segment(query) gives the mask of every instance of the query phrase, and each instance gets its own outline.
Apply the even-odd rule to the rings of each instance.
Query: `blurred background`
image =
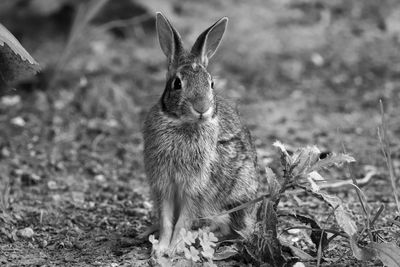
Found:
[[[43,71],[37,78],[20,83],[1,94],[30,93],[29,102],[40,101],[52,97],[49,103],[36,103],[35,107],[44,110],[55,107],[56,112],[75,107],[87,118],[106,119],[125,129],[138,130],[143,114],[162,92],[165,72],[165,59],[158,45],[154,24],[154,13],[161,10],[179,30],[188,48],[199,34],[221,16],[229,16],[229,27],[221,47],[211,62],[210,70],[217,78],[217,91],[238,102],[248,124],[260,142],[276,138],[292,144],[303,143],[317,143],[324,146],[336,146],[336,142],[345,142],[353,149],[369,149],[366,143],[358,144],[360,135],[376,144],[376,126],[380,119],[378,100],[383,99],[387,113],[394,115],[399,98],[399,57],[400,9],[397,1],[344,1],[339,0],[329,1],[306,0],[302,1],[254,1],[250,4],[242,1],[174,1],[136,0],[108,1],[104,6],[83,1],[69,0],[21,0],[17,1],[2,1],[0,8],[0,20],[20,41],[41,65]],[[395,130],[397,123],[392,121]]]
[[[353,172],[356,177],[364,177],[366,166],[373,166],[383,173],[387,172],[376,129],[381,123],[379,100],[383,101],[393,159],[397,171],[400,165],[400,2],[395,0],[254,0],[250,1],[130,0],[108,1],[46,0],[1,0],[0,5],[0,22],[9,29],[41,65],[43,71],[35,77],[13,84],[1,91],[0,114],[0,180],[9,182],[10,204],[19,201],[23,207],[43,205],[47,213],[55,212],[65,201],[98,202],[117,194],[116,201],[140,196],[139,200],[128,205],[141,209],[148,196],[143,169],[141,126],[146,113],[162,94],[165,82],[166,60],[159,46],[155,30],[155,11],[161,11],[180,32],[188,49],[201,32],[221,17],[229,16],[229,25],[221,46],[210,62],[209,70],[216,78],[216,91],[237,103],[243,119],[250,129],[256,144],[261,166],[271,165],[275,170],[280,165],[271,144],[277,139],[293,147],[316,144],[323,151],[347,151],[357,159]],[[386,201],[388,197],[371,187],[370,194]],[[332,173],[332,179],[346,178],[343,172]],[[42,204],[31,204],[34,198]],[[387,182],[377,183],[385,188]]]

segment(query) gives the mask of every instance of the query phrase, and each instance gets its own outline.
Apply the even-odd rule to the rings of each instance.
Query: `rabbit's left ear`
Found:
[[[209,65],[208,64],[208,60],[213,56],[217,49],[221,41],[227,25],[228,21],[228,17],[223,17],[210,27],[206,30],[198,37],[191,50],[192,54],[199,58],[200,62],[205,66]]]
[[[156,28],[158,33],[158,37],[161,48],[168,60],[169,68],[172,64],[176,63],[179,56],[184,51],[183,46],[182,40],[178,32],[165,17],[161,12],[157,12],[156,19]]]

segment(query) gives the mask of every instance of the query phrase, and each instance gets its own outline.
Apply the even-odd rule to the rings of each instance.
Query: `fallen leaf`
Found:
[[[40,70],[39,65],[27,51],[23,47],[15,37],[1,24],[0,25],[0,74],[1,72],[0,79],[3,83],[13,82],[18,80],[25,79],[33,75]]]
[[[213,260],[218,261],[225,260],[230,258],[238,254],[238,250],[236,246],[234,245],[230,246],[223,246],[221,247],[214,253]]]
[[[376,243],[374,242],[370,244],[372,248],[376,251],[376,255],[382,262],[385,266],[394,267],[400,267],[400,248],[393,243]]]

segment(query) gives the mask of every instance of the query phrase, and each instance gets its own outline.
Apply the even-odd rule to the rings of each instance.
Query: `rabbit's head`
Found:
[[[213,118],[216,110],[216,103],[214,91],[214,83],[212,77],[206,69],[209,60],[214,54],[220,43],[228,21],[226,17],[222,18],[206,30],[198,37],[190,51],[184,49],[181,37],[177,31],[165,17],[161,13],[157,13],[157,18],[156,23],[159,41],[162,50],[167,57],[168,63],[167,80],[165,89],[161,99],[161,104],[162,110],[170,116],[185,122],[200,122]]]

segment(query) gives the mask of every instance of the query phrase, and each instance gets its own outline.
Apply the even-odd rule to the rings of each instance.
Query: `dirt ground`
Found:
[[[377,129],[381,122],[379,99],[383,102],[395,171],[400,172],[400,5],[395,1],[290,1],[218,1],[132,1],[143,6],[144,19],[113,30],[105,21],[116,20],[101,12],[76,42],[55,82],[46,90],[43,84],[47,73],[41,79],[1,91],[0,112],[0,266],[147,266],[151,245],[147,240],[141,240],[136,237],[155,221],[142,161],[143,143],[141,129],[145,114],[163,92],[165,73],[165,59],[158,45],[154,25],[154,11],[161,10],[181,32],[186,44],[191,44],[199,33],[220,17],[228,15],[230,22],[223,43],[210,63],[210,70],[216,78],[216,91],[237,103],[243,119],[249,128],[255,142],[261,168],[268,166],[279,174],[281,170],[278,151],[271,144],[278,139],[292,148],[315,144],[323,151],[347,152],[356,159],[356,163],[324,172],[324,177],[332,182],[354,178],[360,179],[373,172],[372,179],[360,186],[374,214],[383,203],[386,208],[376,223],[377,228],[394,230],[385,232],[387,238],[399,241],[399,229],[388,222],[395,219],[396,209],[385,160],[382,154]],[[0,22],[13,31],[44,69],[51,69],[63,50],[70,27],[64,27],[58,14],[24,16],[17,14]],[[325,204],[300,193],[286,198],[280,204],[281,208],[295,209],[314,216],[327,228],[335,224],[329,216],[331,212]],[[324,253],[322,266],[384,266],[379,262],[359,262],[353,256],[347,241],[338,236]],[[344,201],[361,230],[363,223],[362,209],[353,186],[329,189]],[[219,267],[244,264],[237,259],[216,262]],[[295,241],[299,248],[309,251],[308,242]]]

